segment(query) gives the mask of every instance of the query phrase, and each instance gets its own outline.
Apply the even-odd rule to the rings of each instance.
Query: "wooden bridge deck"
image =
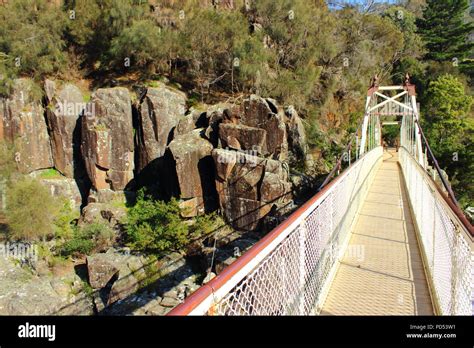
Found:
[[[377,172],[366,199],[360,210],[347,250],[340,264],[322,309],[321,315],[433,315],[433,309],[421,258],[404,183],[396,152],[385,152],[383,162]]]

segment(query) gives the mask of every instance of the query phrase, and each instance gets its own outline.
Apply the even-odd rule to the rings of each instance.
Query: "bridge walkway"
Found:
[[[401,170],[398,164],[397,154],[394,150],[384,153],[383,162],[377,172],[366,199],[361,208],[347,249],[338,269],[321,312],[322,315],[433,315],[433,308],[422,262]]]

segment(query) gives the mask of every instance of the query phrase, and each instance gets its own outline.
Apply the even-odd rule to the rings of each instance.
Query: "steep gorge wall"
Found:
[[[244,99],[240,105],[220,104],[188,109],[186,94],[162,83],[146,88],[139,99],[124,87],[100,88],[93,92],[87,104],[81,90],[72,84],[45,80],[43,100],[35,99],[30,92],[30,80],[18,79],[13,95],[1,100],[0,139],[15,144],[17,167],[23,173],[35,176],[51,188],[51,194],[64,194],[78,207],[82,205],[83,212],[101,211],[100,205],[118,199],[124,201],[140,186],[154,186],[164,198],[180,197],[184,216],[189,217],[219,209],[235,229],[254,230],[261,219],[273,210],[289,204],[292,198],[292,186],[289,179],[288,159],[290,150],[305,155],[305,134],[301,121],[292,107],[283,110],[274,100],[252,95]],[[61,174],[54,178],[41,178],[41,171],[53,167]],[[96,204],[89,210],[87,204]]]
[[[35,98],[33,89],[34,85],[29,79],[17,79],[14,84],[13,92],[9,98],[2,98],[0,112],[1,122],[0,140],[4,140],[15,145],[15,160],[18,170],[22,173],[27,174],[40,169],[49,168],[53,166],[53,161],[50,141],[44,116],[44,109],[40,100]]]

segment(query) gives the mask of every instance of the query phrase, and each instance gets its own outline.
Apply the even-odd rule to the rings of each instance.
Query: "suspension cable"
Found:
[[[438,173],[443,184],[443,185],[447,191],[450,198],[458,207],[460,207],[458,202],[451,187],[444,177],[442,173],[441,169],[436,158],[433,153],[425,136],[420,124],[418,120],[415,120],[415,122],[418,126],[419,131],[423,142],[424,143],[428,153],[433,162],[434,166]]]

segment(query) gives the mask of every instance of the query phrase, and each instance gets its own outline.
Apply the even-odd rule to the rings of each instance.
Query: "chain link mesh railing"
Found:
[[[295,212],[296,217],[289,227],[278,234],[279,241],[259,252],[251,261],[228,280],[218,289],[213,289],[212,294],[199,300],[200,304],[189,314],[236,315],[302,315],[315,313],[322,304],[336,268],[339,257],[343,255],[348,239],[351,226],[362,202],[363,202],[376,170],[373,170],[381,160],[383,153],[382,147],[377,147],[363,156],[336,179],[335,183],[305,209]]]
[[[467,229],[457,219],[443,198],[426,172],[405,148],[400,147],[400,161],[406,184],[410,202],[413,212],[415,222],[419,232],[420,246],[425,256],[425,264],[432,289],[432,295],[435,299],[440,314],[447,315],[474,315],[473,307],[474,299],[474,250],[472,237]]]

